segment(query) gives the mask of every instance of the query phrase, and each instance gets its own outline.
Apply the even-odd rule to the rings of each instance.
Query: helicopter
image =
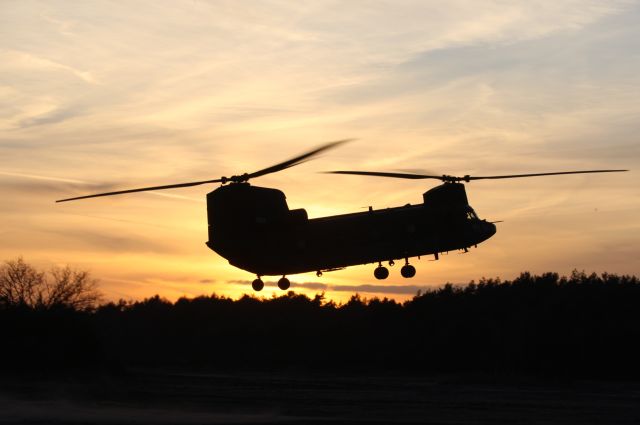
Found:
[[[629,171],[614,169],[573,171],[487,176],[459,176],[367,171],[329,171],[325,173],[345,175],[357,175],[406,179],[436,179],[443,183],[424,192],[422,203],[375,210],[370,206],[367,211],[315,218],[309,218],[305,209],[289,209],[285,195],[281,190],[250,185],[249,180],[281,171],[307,161],[320,154],[348,142],[353,139],[346,139],[328,143],[290,159],[254,172],[207,180],[115,191],[62,199],[55,202],[64,202],[90,198],[220,183],[218,187],[206,195],[208,226],[207,246],[234,266],[254,274],[252,288],[257,292],[264,288],[263,276],[281,276],[277,284],[280,289],[286,290],[291,286],[287,275],[316,271],[318,278],[325,272],[343,269],[353,265],[376,264],[373,276],[381,281],[389,276],[389,270],[381,263],[386,262],[392,267],[396,261],[405,261],[400,271],[402,278],[413,278],[416,273],[415,267],[409,262],[410,258],[432,255],[438,260],[439,254],[459,250],[466,252],[496,234],[496,224],[480,218],[469,204],[464,184],[475,180],[520,178],[541,176]]]

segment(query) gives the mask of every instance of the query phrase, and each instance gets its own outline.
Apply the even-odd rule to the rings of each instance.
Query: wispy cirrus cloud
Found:
[[[70,74],[86,83],[93,84],[98,84],[98,82],[91,72],[79,70],[71,66],[27,52],[9,49],[0,49],[0,60],[5,64],[3,68],[7,71],[7,69],[22,72],[26,70],[50,71],[63,72]]]

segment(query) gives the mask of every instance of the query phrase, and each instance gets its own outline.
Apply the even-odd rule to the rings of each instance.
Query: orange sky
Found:
[[[248,291],[252,274],[234,268],[207,248],[205,195],[213,186],[55,204],[54,199],[110,190],[216,178],[260,169],[328,141],[354,137],[358,140],[302,165],[252,182],[285,191],[290,208],[306,208],[312,217],[421,202],[421,194],[436,183],[318,174],[330,169],[425,170],[436,173],[481,175],[600,168],[629,168],[625,174],[570,176],[468,184],[469,201],[481,218],[502,220],[494,237],[468,254],[443,256],[440,261],[416,260],[417,276],[410,281],[401,279],[397,265],[383,285],[372,278],[373,264],[317,276],[311,274],[291,277],[310,296],[323,289],[331,299],[344,300],[356,292],[406,299],[420,287],[498,276],[511,279],[521,271],[570,273],[572,269],[638,274],[640,239],[640,191],[636,174],[640,164],[640,7],[636,2],[546,1],[505,4],[497,1],[407,2],[280,2],[276,1],[66,2],[7,1],[0,3],[0,195],[0,260],[20,256],[42,268],[65,263],[91,271],[109,298],[140,298],[158,293],[169,298],[214,293],[237,296]],[[275,292],[268,284],[266,297]]]

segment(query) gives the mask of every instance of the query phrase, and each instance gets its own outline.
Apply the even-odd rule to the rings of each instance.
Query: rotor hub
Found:
[[[471,176],[469,175],[465,175],[461,177],[460,176],[442,175],[441,180],[445,183],[456,183],[464,181],[465,182],[470,182],[471,178]]]
[[[247,173],[243,173],[245,174],[230,176],[232,177],[221,177],[220,181],[222,185],[226,184],[227,183],[243,183],[247,182],[250,178],[250,175]]]

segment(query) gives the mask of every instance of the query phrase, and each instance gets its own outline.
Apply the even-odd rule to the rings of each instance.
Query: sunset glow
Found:
[[[640,164],[640,4],[628,1],[446,2],[290,2],[266,1],[166,1],[109,2],[5,1],[0,4],[0,112],[0,261],[21,257],[40,268],[63,264],[92,271],[108,299],[137,299],[157,294],[169,298],[214,293],[236,297],[249,292],[253,275],[233,267],[207,247],[206,195],[215,185],[54,204],[56,199],[105,191],[217,178],[260,169],[329,141],[352,138],[356,140],[297,167],[257,179],[252,184],[284,190],[290,208],[306,208],[310,218],[417,203],[434,182],[320,174],[324,170],[355,169],[385,171],[416,170],[457,175],[485,175],[589,169],[624,168],[631,172],[468,183],[469,201],[481,218],[499,222],[496,236],[467,253],[413,260],[418,272],[412,280],[401,279],[398,264],[383,282],[375,281],[371,264],[317,276],[313,273],[291,276],[294,290],[311,295],[325,291],[327,298],[342,302],[355,293],[406,300],[421,288],[488,277],[512,278],[522,271],[570,273],[573,269],[624,274],[640,274],[640,191],[637,174]],[[266,277],[264,295],[279,294],[274,278]]]

